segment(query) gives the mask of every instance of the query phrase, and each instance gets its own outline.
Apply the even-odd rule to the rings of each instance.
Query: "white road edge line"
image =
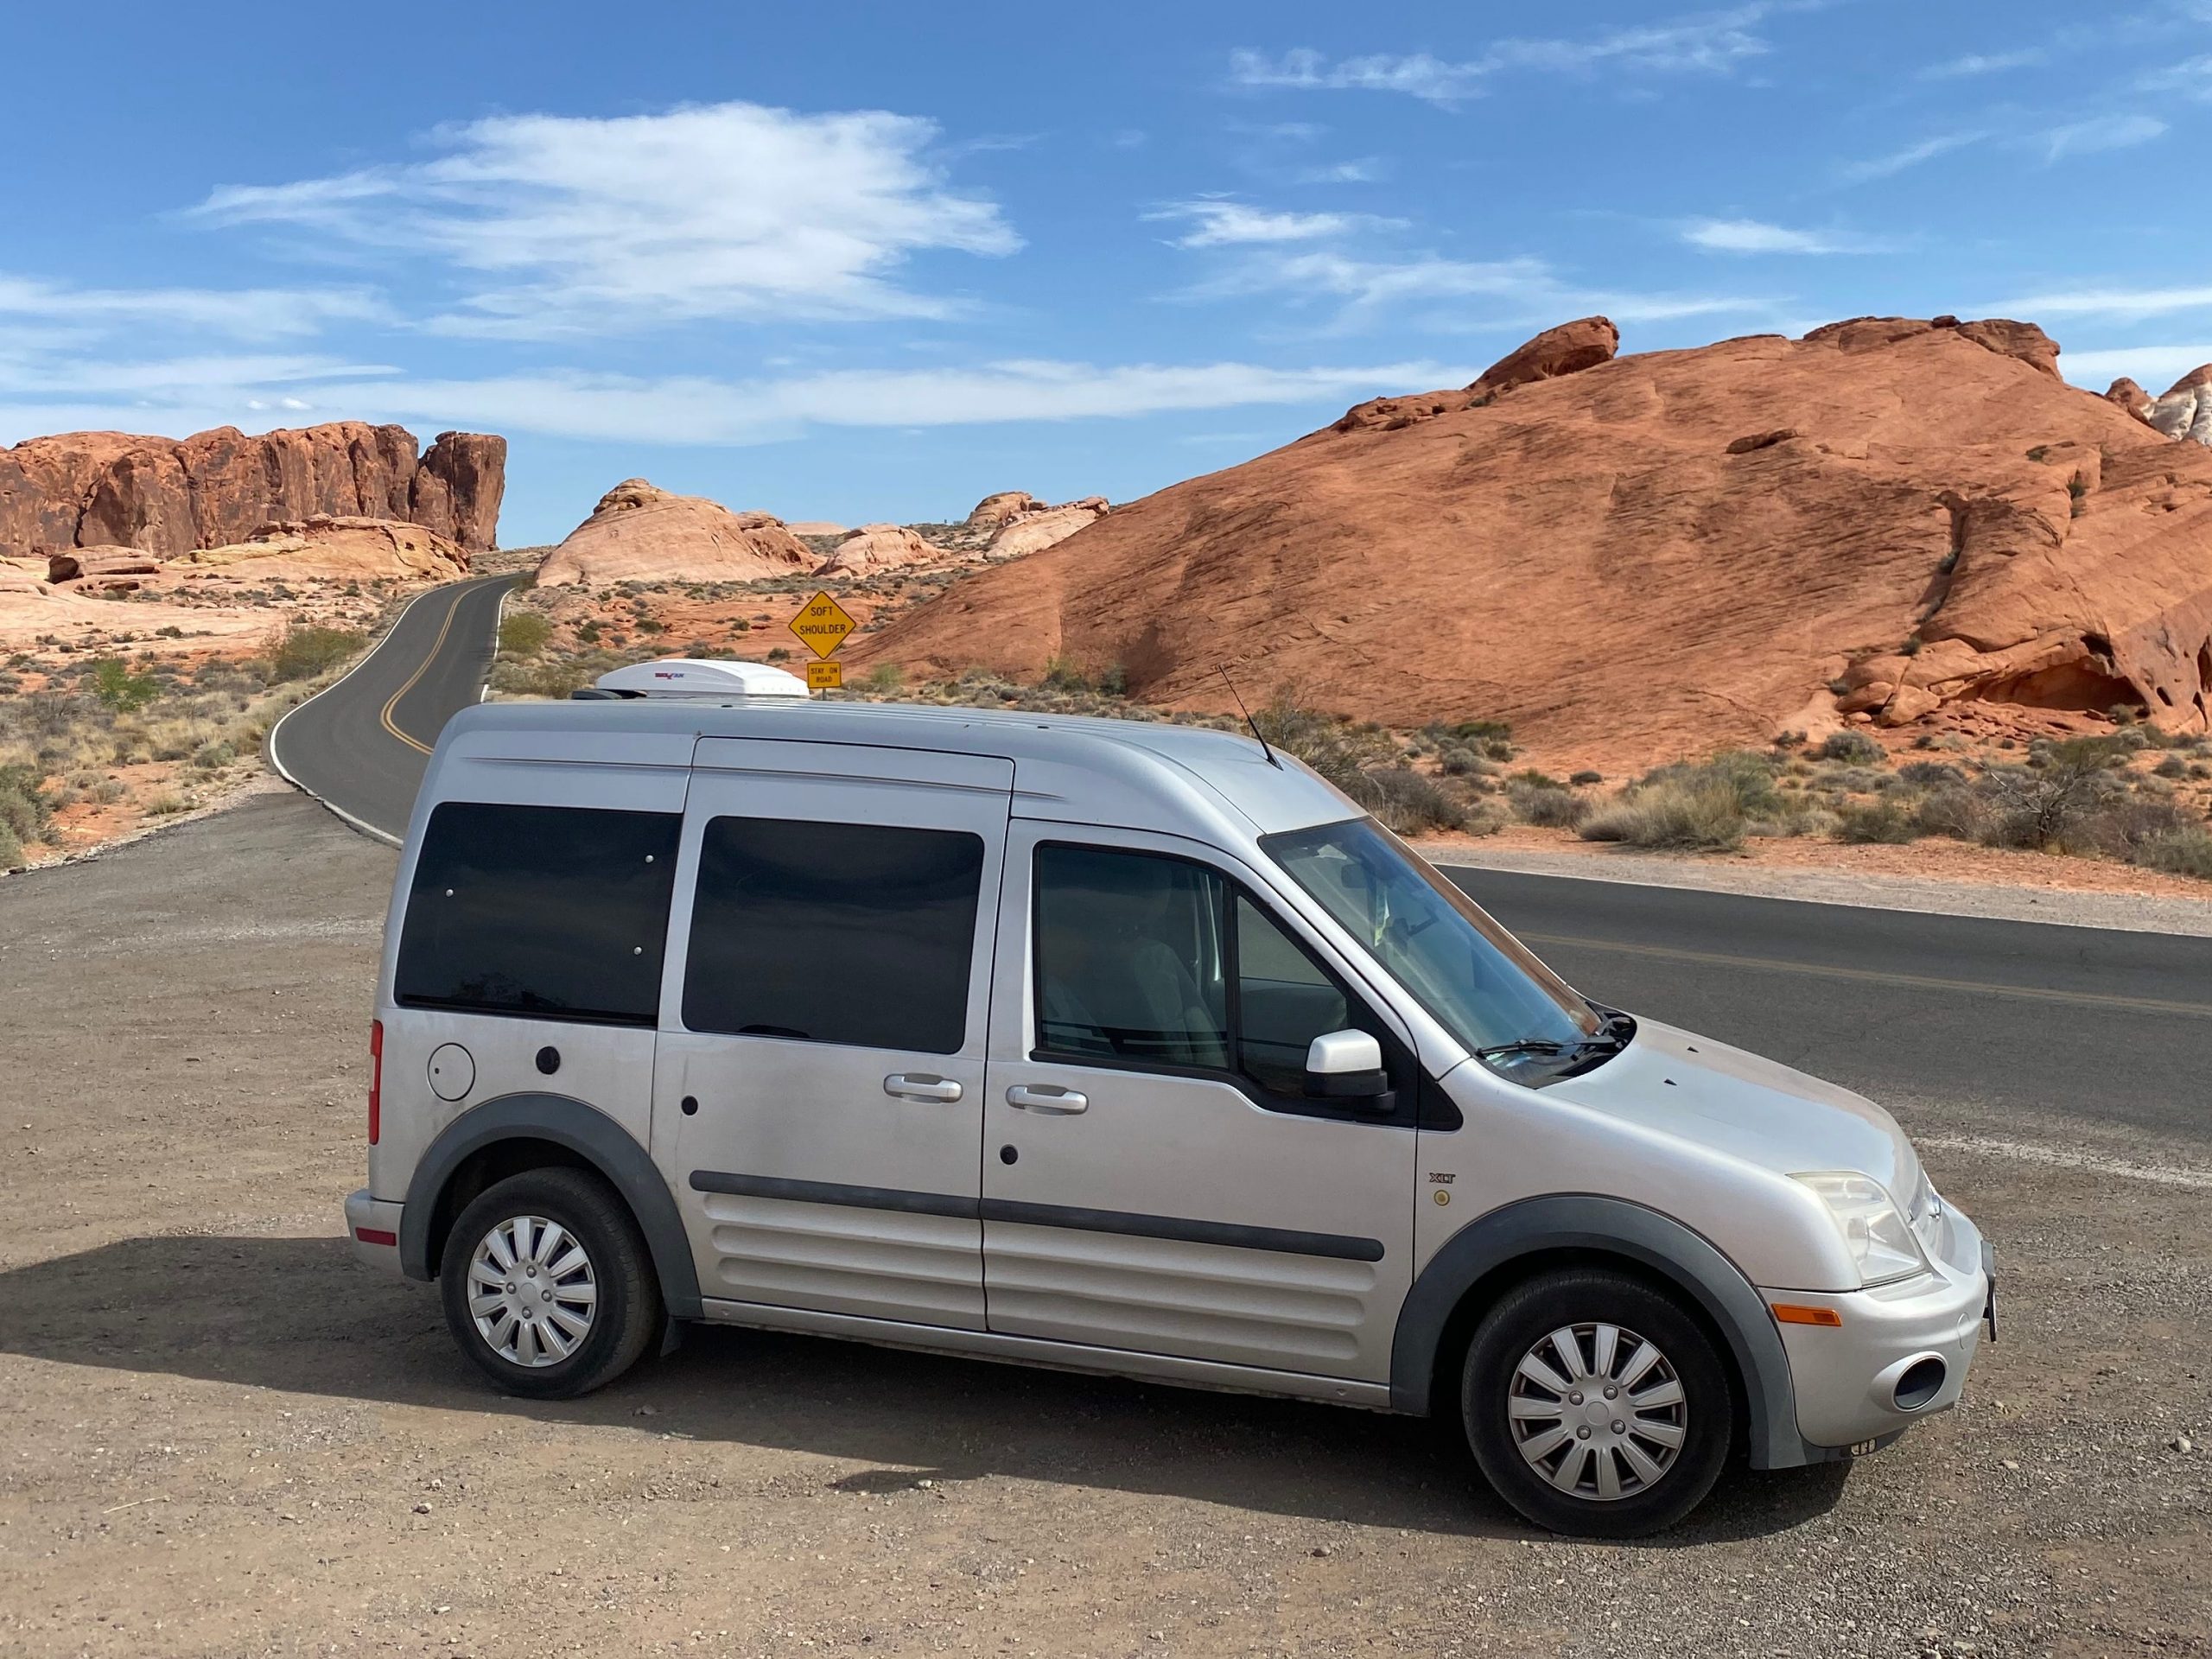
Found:
[[[2043,1145],[1985,1137],[1921,1135],[1913,1136],[1916,1146],[2021,1161],[2148,1183],[2196,1190],[2212,1191],[2212,1170],[2171,1165],[2139,1165],[2099,1154]]]
[[[264,742],[271,766],[283,780],[325,808],[355,830],[394,848],[402,847],[402,839],[348,812],[308,788],[283,764],[277,739],[286,722],[301,709],[338,690],[349,677],[366,666],[391,640],[416,606],[454,584],[442,584],[420,593],[406,606],[378,642],[340,678],[285,712],[272,727]]]

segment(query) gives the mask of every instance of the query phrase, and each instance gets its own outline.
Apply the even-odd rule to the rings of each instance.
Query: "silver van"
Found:
[[[1936,1194],[1898,1125],[1872,1102],[1761,1058],[1581,997],[1410,849],[1308,769],[1240,735],[1166,725],[776,696],[692,666],[680,694],[472,708],[448,726],[430,763],[399,864],[377,997],[366,1186],[346,1200],[346,1230],[363,1257],[439,1287],[456,1340],[502,1390],[550,1398],[598,1389],[697,1319],[1459,1420],[1483,1473],[1520,1513],[1546,1528],[1618,1537],[1666,1527],[1700,1503],[1733,1449],[1762,1470],[1863,1455],[1958,1400],[1993,1302],[1990,1255],[1970,1220]]]

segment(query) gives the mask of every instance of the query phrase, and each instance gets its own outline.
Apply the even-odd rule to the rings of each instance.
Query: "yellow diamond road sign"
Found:
[[[826,592],[818,592],[803,606],[789,626],[791,631],[820,658],[826,658],[837,650],[856,626],[854,619]]]

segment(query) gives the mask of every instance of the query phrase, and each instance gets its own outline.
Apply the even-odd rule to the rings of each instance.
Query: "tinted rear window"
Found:
[[[984,847],[979,836],[957,831],[726,817],[710,820],[703,834],[683,992],[683,1023],[689,1029],[944,1054],[962,1048]]]
[[[414,874],[397,964],[395,994],[401,1005],[554,1019],[652,1025],[657,1022],[660,978],[681,818],[676,814],[448,802],[433,810]]]

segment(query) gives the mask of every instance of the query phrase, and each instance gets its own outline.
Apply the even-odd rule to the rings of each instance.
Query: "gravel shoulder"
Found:
[[[367,1004],[393,856],[299,797],[267,795],[105,856],[0,885],[0,1651],[27,1656],[346,1652],[494,1656],[575,1652],[1189,1654],[2212,1654],[2212,1177],[2201,1148],[1937,1090],[1899,1106],[1944,1189],[1974,1214],[2002,1252],[2004,1325],[1961,1408],[1858,1466],[1730,1478],[1687,1532],[1631,1548],[1567,1542],[1529,1531],[1482,1490],[1465,1458],[1428,1425],[1377,1416],[715,1330],[591,1400],[548,1407],[488,1394],[449,1344],[430,1291],[358,1269],[339,1236],[338,1203],[359,1179]],[[2068,1152],[2072,1163],[2015,1155],[2004,1144]]]

